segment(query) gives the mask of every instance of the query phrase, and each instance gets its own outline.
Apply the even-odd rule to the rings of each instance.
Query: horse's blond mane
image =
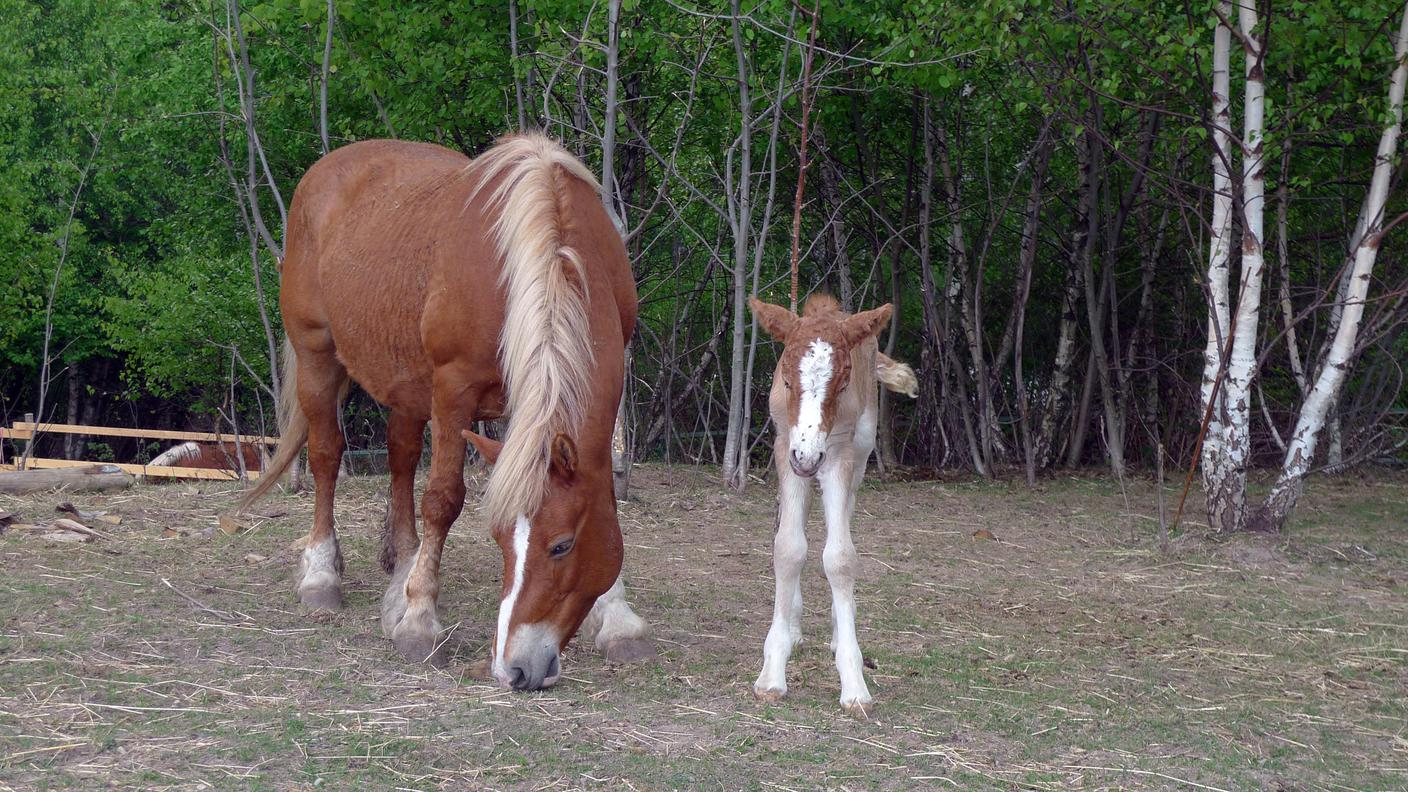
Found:
[[[582,259],[562,238],[566,178],[577,178],[596,188],[598,183],[582,163],[555,142],[537,133],[507,137],[472,162],[467,172],[476,182],[475,193],[497,179],[498,183],[487,204],[499,214],[494,224],[496,247],[504,267],[499,279],[506,296],[506,317],[500,339],[500,361],[504,377],[506,409],[509,420],[503,449],[486,486],[481,508],[493,526],[512,525],[519,513],[530,517],[539,509],[548,478],[550,445],[558,432],[575,437],[585,410],[592,359],[585,291],[586,282]]]

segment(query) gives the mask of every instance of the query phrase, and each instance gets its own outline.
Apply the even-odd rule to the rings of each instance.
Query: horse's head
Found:
[[[782,307],[751,298],[749,304],[763,329],[784,345],[776,370],[770,397],[770,406],[779,432],[787,432],[790,468],[799,476],[814,476],[824,459],[839,397],[849,383],[851,374],[851,350],[880,331],[890,318],[892,307],[888,304],[853,316],[843,313],[834,299],[824,295],[813,295],[807,302],[801,317]]]
[[[589,612],[596,599],[612,586],[622,567],[623,550],[612,485],[609,463],[580,465],[575,442],[565,434],[557,434],[550,444],[550,477],[538,511],[531,515],[520,514],[513,525],[493,525],[492,532],[504,555],[504,580],[492,658],[492,673],[501,684],[521,691],[551,687],[561,675],[560,654]],[[491,464],[496,461],[503,444],[465,431],[465,435]]]

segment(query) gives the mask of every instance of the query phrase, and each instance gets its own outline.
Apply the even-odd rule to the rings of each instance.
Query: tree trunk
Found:
[[[1256,375],[1256,345],[1264,264],[1264,162],[1263,133],[1264,103],[1264,29],[1258,32],[1256,6],[1244,3],[1239,6],[1239,30],[1245,53],[1245,82],[1242,195],[1243,214],[1240,280],[1232,331],[1231,352],[1225,370],[1219,409],[1223,418],[1220,459],[1215,469],[1205,472],[1209,525],[1222,532],[1239,531],[1246,523],[1246,477],[1250,454],[1251,383]]]
[[[1225,21],[1220,21],[1215,26],[1212,74],[1213,85],[1211,125],[1213,192],[1209,261],[1206,279],[1209,316],[1201,394],[1202,412],[1210,415],[1201,455],[1204,491],[1212,491],[1225,466],[1225,449],[1222,418],[1218,405],[1213,403],[1214,386],[1221,376],[1226,334],[1230,332],[1230,311],[1228,281],[1232,232],[1232,190],[1230,172],[1232,160],[1230,102],[1230,52],[1231,32]],[[1233,12],[1231,0],[1219,0],[1220,20],[1228,20]]]
[[[1014,379],[1019,419],[1019,437],[1022,450],[1025,475],[1029,487],[1034,487],[1036,482],[1036,464],[1035,449],[1031,433],[1028,396],[1023,369],[1023,345],[1026,313],[1036,255],[1044,184],[1052,149],[1048,136],[1049,127],[1044,126],[1039,133],[1032,173],[1032,181],[1025,210],[1019,261],[1018,293],[1014,299],[1015,326],[1013,343]]]
[[[740,108],[739,139],[740,149],[736,184],[730,185],[732,210],[733,252],[734,263],[732,275],[732,348],[730,374],[729,412],[722,468],[725,483],[734,490],[742,491],[747,481],[748,428],[745,423],[746,399],[750,396],[745,392],[746,372],[746,314],[748,249],[752,219],[751,208],[751,180],[752,172],[751,141],[753,126],[746,55],[741,29],[739,0],[733,0],[731,24],[735,54]],[[730,163],[729,176],[734,173]]]
[[[1405,85],[1408,81],[1408,5],[1405,5],[1395,44],[1396,67],[1390,80],[1389,99],[1390,124],[1383,131],[1376,155],[1374,172],[1361,220],[1365,230],[1354,252],[1350,287],[1329,352],[1303,405],[1289,444],[1282,470],[1266,501],[1247,525],[1254,530],[1279,531],[1298,502],[1328,410],[1338,395],[1354,352],[1373,269],[1386,229],[1383,224],[1390,178],[1400,130]]]

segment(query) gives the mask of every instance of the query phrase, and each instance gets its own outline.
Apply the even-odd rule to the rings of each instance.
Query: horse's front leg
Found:
[[[800,623],[802,608],[800,577],[807,553],[805,523],[811,500],[810,482],[794,473],[787,462],[787,449],[784,444],[777,453],[779,480],[778,513],[774,542],[775,602],[773,618],[764,646],[763,668],[754,686],[755,695],[762,700],[775,701],[787,694],[786,666],[792,650],[801,639]]]
[[[626,599],[622,572],[608,591],[597,599],[582,626],[581,633],[584,637],[592,639],[600,652],[609,662],[624,663],[647,659],[655,655],[655,646],[649,637],[649,628],[646,622],[635,613]]]
[[[863,675],[863,660],[856,636],[854,583],[859,564],[850,533],[850,521],[854,500],[853,462],[844,455],[837,455],[834,463],[824,464],[819,476],[828,537],[823,553],[823,566],[832,590],[833,626],[832,647],[841,685],[840,703],[848,713],[867,718],[873,702]]]
[[[432,427],[432,458],[430,475],[421,503],[423,530],[419,546],[409,558],[398,558],[396,569],[382,603],[382,624],[384,632],[408,661],[444,665],[448,660],[439,635],[442,629],[437,613],[441,557],[448,530],[462,510],[465,496],[463,474],[466,446],[460,432],[468,423],[466,416],[474,414],[462,404],[443,404],[437,400]]]

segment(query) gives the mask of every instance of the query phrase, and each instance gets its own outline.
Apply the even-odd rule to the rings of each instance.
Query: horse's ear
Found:
[[[880,307],[854,315],[845,319],[842,328],[842,333],[848,344],[853,346],[872,336],[876,336],[880,331],[890,320],[893,309],[891,304],[887,303]]]
[[[503,442],[480,435],[469,430],[462,430],[461,435],[471,443],[486,462],[491,465],[496,463],[503,448]]]
[[[777,341],[784,342],[800,320],[799,317],[786,308],[764,302],[755,297],[750,297],[749,302],[750,307],[758,321],[765,331]]]
[[[550,448],[550,465],[552,473],[564,481],[570,481],[574,478],[577,468],[578,461],[575,443],[568,435],[560,433],[553,438]]]

